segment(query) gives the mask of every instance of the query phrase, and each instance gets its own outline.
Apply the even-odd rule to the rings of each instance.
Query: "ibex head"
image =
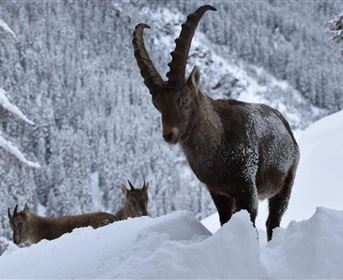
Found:
[[[130,217],[135,217],[144,216],[148,215],[147,209],[148,201],[148,195],[147,191],[148,191],[149,184],[144,181],[143,186],[141,189],[136,189],[129,180],[128,182],[131,189],[127,189],[125,185],[122,186],[122,190],[125,195],[125,203],[124,208],[126,208],[130,213]]]
[[[14,243],[18,245],[25,242],[29,241],[30,237],[29,224],[29,215],[30,215],[28,206],[26,203],[23,211],[17,212],[18,208],[17,204],[14,210],[12,215],[9,207],[8,210],[8,215],[10,223],[11,228],[13,232],[13,239]]]
[[[194,124],[198,114],[198,107],[202,96],[198,88],[200,73],[196,65],[187,80],[185,78],[185,72],[188,55],[194,33],[199,21],[205,12],[209,10],[215,11],[216,9],[209,5],[204,5],[197,9],[194,13],[189,15],[186,22],[182,24],[182,29],[178,39],[175,40],[176,44],[175,50],[171,52],[172,59],[169,64],[170,70],[167,74],[168,81],[164,81],[154,66],[145,48],[143,36],[143,32],[144,28],[151,28],[147,25],[142,23],[137,25],[133,34],[133,40],[134,52],[141,75],[152,96],[153,103],[162,116],[163,136],[166,142],[174,144],[182,140],[186,139]]]

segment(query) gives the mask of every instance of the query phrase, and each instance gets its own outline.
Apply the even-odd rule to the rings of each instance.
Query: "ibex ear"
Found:
[[[187,84],[192,88],[197,89],[199,84],[200,76],[200,72],[198,67],[196,66],[195,65],[192,71],[187,80]]]
[[[8,217],[11,221],[12,217],[11,212],[9,207],[8,209]]]
[[[143,189],[145,192],[148,190],[149,186],[149,182],[146,182],[145,184],[144,182]]]
[[[27,204],[26,202],[23,210],[25,213],[26,215],[29,211],[29,208]]]
[[[125,185],[122,185],[121,187],[122,191],[124,194],[126,196],[128,192],[128,190]]]

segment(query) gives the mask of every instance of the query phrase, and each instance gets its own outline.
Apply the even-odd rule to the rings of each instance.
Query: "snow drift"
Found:
[[[256,232],[251,223],[247,212],[243,211],[234,215],[231,220],[213,235],[189,212],[179,212],[153,219],[147,217],[137,218],[115,223],[96,230],[90,228],[78,229],[53,241],[44,241],[26,248],[7,251],[0,259],[0,278],[163,278],[255,278],[334,277],[338,278],[343,277],[343,267],[338,265],[343,247],[343,212],[321,208],[308,221],[294,222],[286,229],[278,229],[272,242],[265,246],[259,244]]]

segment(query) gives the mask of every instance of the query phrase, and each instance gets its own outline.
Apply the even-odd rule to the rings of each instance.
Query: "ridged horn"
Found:
[[[128,180],[129,185],[132,191],[133,189],[134,191],[134,187],[130,181]]]
[[[200,7],[193,13],[188,16],[186,22],[182,24],[182,28],[179,37],[175,40],[176,46],[174,50],[170,54],[172,57],[172,61],[167,65],[170,67],[170,71],[167,73],[168,81],[168,86],[179,88],[184,83],[185,77],[185,70],[192,39],[198,24],[205,12],[209,10],[216,11],[216,9],[209,5],[205,5]]]
[[[14,209],[13,215],[14,217],[17,213],[18,208],[18,204],[17,203]]]
[[[133,33],[133,39],[132,41],[134,49],[134,54],[142,77],[143,77],[145,85],[147,86],[151,94],[156,93],[163,83],[163,80],[158,72],[154,66],[146,50],[144,42],[143,34],[144,28],[151,28],[146,24],[140,23],[135,27],[135,31]]]

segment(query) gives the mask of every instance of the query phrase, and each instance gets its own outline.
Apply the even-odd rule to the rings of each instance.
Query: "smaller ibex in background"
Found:
[[[18,206],[17,204],[12,215],[9,208],[8,211],[8,215],[11,227],[13,231],[13,242],[18,245],[24,243],[34,244],[44,239],[51,240],[55,239],[66,233],[72,232],[76,228],[86,227],[90,226],[96,228],[109,224],[117,220],[112,214],[102,212],[92,213],[73,216],[66,216],[58,218],[45,218],[29,212],[29,209],[26,203],[23,211],[17,212]]]
[[[125,202],[123,208],[122,208],[116,212],[115,217],[119,220],[123,220],[129,218],[144,216],[148,215],[147,210],[148,199],[148,195],[147,191],[150,183],[144,181],[142,189],[135,189],[129,180],[128,182],[130,187],[129,191],[124,184],[122,187],[122,190],[125,196]]]

